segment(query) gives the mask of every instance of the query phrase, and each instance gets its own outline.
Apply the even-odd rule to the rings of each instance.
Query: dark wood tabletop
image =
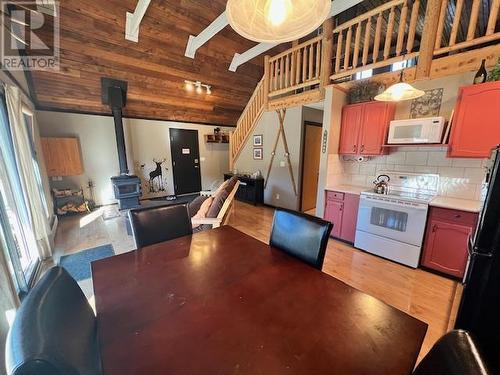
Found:
[[[393,374],[409,374],[414,366],[427,328],[426,324],[410,316],[230,227],[225,226],[98,261],[92,264],[99,336],[104,374]]]

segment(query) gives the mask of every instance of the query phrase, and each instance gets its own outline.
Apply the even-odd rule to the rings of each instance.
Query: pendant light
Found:
[[[295,40],[307,35],[315,30],[323,23],[330,13],[331,5],[331,0],[228,0],[226,8],[226,14],[230,25],[236,32],[246,38],[256,42],[279,43],[287,42]]]
[[[382,93],[378,95],[373,98],[377,101],[388,102],[396,102],[410,100],[418,98],[424,96],[425,92],[421,90],[415,88],[411,85],[403,82],[403,71],[402,69],[399,82],[390,86]]]

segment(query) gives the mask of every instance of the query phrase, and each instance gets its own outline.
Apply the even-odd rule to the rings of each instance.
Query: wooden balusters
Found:
[[[362,64],[363,66],[367,64],[370,44],[371,28],[371,17],[369,17],[366,24],[365,29],[365,34],[363,46],[363,51]]]
[[[347,33],[345,50],[344,57],[344,70],[348,70],[350,65],[349,66],[350,60],[350,52],[352,37],[352,28],[351,25],[348,29]]]
[[[436,38],[435,45],[435,49],[439,49],[441,46],[444,27],[445,19],[447,12],[448,4],[448,0],[442,0],[441,8],[440,13]]]
[[[382,27],[382,13],[379,13],[378,16],[376,26],[374,41],[373,54],[373,63],[377,62],[379,54],[379,50],[381,37]]]
[[[396,47],[396,56],[400,56],[402,51],[405,34],[406,28],[407,15],[408,11],[408,6],[407,1],[405,1],[402,8],[399,23],[398,33]]]
[[[384,49],[384,58],[386,61],[389,57],[392,43],[392,39],[394,27],[395,16],[394,7],[392,7],[390,11],[387,28]]]
[[[342,54],[343,42],[343,33],[341,30],[338,35],[337,45],[336,56],[335,67],[334,72],[337,73],[340,71],[341,58]]]
[[[489,16],[486,34],[488,36],[494,33],[498,17],[499,10],[500,6],[500,0],[493,0],[491,4],[490,14]]]
[[[479,14],[480,0],[473,0],[470,17],[468,30],[467,35],[467,39],[468,41],[474,39],[475,35],[478,18]]]
[[[407,47],[406,46],[407,53],[411,53],[413,50],[415,38],[416,28],[419,14],[420,4],[420,0],[415,0],[413,4],[412,9],[409,28],[408,32]]]
[[[359,55],[359,51],[361,36],[361,21],[357,24],[356,28],[355,39],[355,43],[353,52],[353,56],[352,67],[356,68],[358,64]]]
[[[449,45],[452,46],[456,44],[456,39],[461,18],[461,15],[464,3],[464,0],[457,0],[454,19],[451,32],[450,37]]]

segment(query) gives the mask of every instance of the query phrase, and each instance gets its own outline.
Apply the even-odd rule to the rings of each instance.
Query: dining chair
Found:
[[[322,269],[327,244],[333,225],[329,222],[313,216],[281,208],[275,210],[271,233],[270,245],[283,251],[295,257],[320,270]]]
[[[131,209],[129,212],[129,218],[135,243],[138,249],[147,246],[192,234],[192,226],[187,203],[179,205],[172,205]]]
[[[17,312],[12,326],[7,337],[5,352],[7,375],[96,375],[102,373],[98,342],[96,317],[85,296],[75,280],[68,273],[63,267],[52,267],[26,296]]]
[[[471,375],[485,375],[494,373],[488,366],[479,346],[474,338],[469,332],[461,330],[454,330],[449,332],[439,339],[426,356],[422,360],[413,372],[413,375],[432,375],[436,374],[445,375],[460,375],[464,374]]]

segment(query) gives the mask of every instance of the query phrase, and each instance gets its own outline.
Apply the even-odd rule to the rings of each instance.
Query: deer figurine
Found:
[[[167,160],[165,159],[164,159],[160,161],[155,160],[157,159],[153,159],[153,161],[156,165],[156,169],[153,171],[149,173],[149,178],[150,192],[154,192],[154,180],[159,177],[158,186],[158,191],[164,191],[163,178],[162,168],[161,165]]]

